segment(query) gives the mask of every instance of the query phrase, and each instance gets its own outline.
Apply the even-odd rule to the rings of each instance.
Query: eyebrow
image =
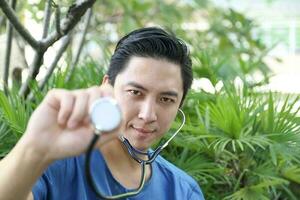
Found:
[[[148,91],[146,88],[139,84],[135,82],[128,82],[126,85],[135,87],[136,88],[140,89],[144,91]],[[160,93],[163,95],[165,95],[174,97],[178,97],[178,93],[174,91],[165,91]]]
[[[126,85],[135,87],[136,88],[146,91],[148,90],[141,85],[135,82],[128,82]]]

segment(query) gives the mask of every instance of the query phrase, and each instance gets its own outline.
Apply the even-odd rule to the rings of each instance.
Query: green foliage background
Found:
[[[269,92],[265,93],[257,92],[256,87],[268,82],[270,70],[263,60],[270,50],[259,39],[253,37],[253,32],[258,30],[254,21],[247,19],[244,15],[233,10],[222,10],[206,1],[195,0],[191,1],[149,0],[113,1],[104,0],[97,1],[93,9],[94,14],[86,40],[86,44],[95,43],[100,46],[103,51],[103,59],[94,61],[87,54],[83,53],[81,61],[69,82],[64,82],[72,57],[71,48],[67,50],[65,62],[58,67],[46,86],[42,91],[38,90],[37,83],[33,82],[31,87],[34,92],[35,101],[26,101],[17,95],[18,88],[12,88],[7,95],[0,90],[0,157],[5,156],[25,131],[26,125],[31,113],[49,89],[54,88],[66,88],[71,89],[88,87],[100,83],[116,41],[110,37],[113,31],[117,38],[136,28],[151,25],[159,25],[176,34],[190,45],[195,78],[208,78],[214,86],[221,81],[224,87],[212,94],[199,90],[192,90],[188,96],[184,108],[187,118],[187,122],[179,136],[163,151],[163,156],[184,170],[196,179],[201,187],[207,199],[233,199],[237,200],[278,199],[299,199],[300,193],[300,128],[298,112],[299,96]],[[36,12],[44,9],[44,1],[33,5],[29,4],[25,1],[18,4],[18,12],[21,19],[25,10],[29,10],[36,21],[43,21]],[[185,28],[187,24],[196,22],[200,18],[207,22],[207,29],[202,30]],[[238,76],[243,82],[243,87],[234,87],[234,80]],[[261,81],[254,80],[254,73],[260,73],[264,77]],[[70,5],[71,1],[66,1],[55,2],[63,7]],[[173,123],[172,128],[176,129],[180,123],[179,119]]]

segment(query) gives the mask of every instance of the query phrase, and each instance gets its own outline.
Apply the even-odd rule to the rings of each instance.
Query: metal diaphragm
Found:
[[[112,131],[117,128],[120,124],[122,119],[121,111],[117,103],[113,98],[109,97],[102,97],[94,102],[91,107],[90,112],[90,118],[93,125],[97,132],[108,132]]]

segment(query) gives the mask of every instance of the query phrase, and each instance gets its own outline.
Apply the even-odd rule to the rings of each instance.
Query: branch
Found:
[[[11,24],[7,20],[7,35],[5,56],[4,73],[4,78],[3,76],[4,84],[5,88],[8,88],[8,84],[9,72],[10,64],[11,50],[13,34],[13,28]],[[16,5],[16,0],[11,0],[11,5],[12,9],[15,9]]]
[[[69,8],[65,22],[63,23],[62,30],[64,34],[65,34],[70,31],[70,30],[74,28],[74,27],[79,21],[84,14],[85,14],[86,10],[92,7],[96,0],[87,0],[87,1],[80,3],[78,4],[80,5],[74,4]]]
[[[1,28],[4,21],[4,16],[1,15],[0,18],[0,28]]]
[[[21,95],[26,97],[30,91],[29,86],[30,82],[35,79],[37,75],[39,72],[40,68],[43,63],[43,58],[44,54],[48,47],[44,47],[40,46],[43,48],[36,49],[33,63],[30,68],[30,70],[27,78],[25,82],[21,87],[19,93]],[[45,17],[43,23],[43,29],[42,38],[43,38],[47,37],[48,33],[48,28],[50,23],[51,13],[51,9],[52,1],[50,0],[48,0],[45,7],[44,14]]]
[[[28,31],[29,30],[25,29],[18,19],[13,10],[7,3],[5,0],[0,0],[0,7],[10,22],[23,38],[35,49],[39,49],[40,47],[40,45],[38,41],[36,41]]]
[[[43,23],[44,24],[42,38],[46,38],[48,34],[48,32],[51,16],[51,7],[52,3],[51,5],[52,0],[48,0],[45,7],[44,14],[45,17]]]
[[[29,85],[32,80],[34,80],[37,75],[39,71],[39,67],[42,65],[43,61],[43,57],[45,52],[43,51],[36,51],[36,53],[33,62],[32,67],[30,69],[29,73],[25,82],[26,83],[23,83],[20,89],[19,94],[20,96],[27,97],[27,96],[29,92]]]
[[[80,3],[76,3],[70,6],[67,14],[66,18],[64,18],[60,27],[61,27],[61,31],[60,32],[56,32],[52,34],[47,38],[46,39],[41,41],[43,47],[49,47],[63,36],[67,34],[68,34],[69,31],[73,29],[76,24],[80,21],[81,17],[85,14],[86,10],[92,7],[96,0],[88,0]]]
[[[55,15],[55,19],[56,31],[59,35],[63,33],[61,33],[60,20],[60,9],[58,6],[56,9]]]
[[[96,0],[87,0],[85,1],[80,3],[76,3],[70,6],[67,15],[62,24],[61,29],[61,33],[56,31],[52,34],[46,38],[41,40],[38,44],[40,45],[39,48],[36,48],[36,53],[33,64],[31,68],[26,81],[22,86],[19,92],[20,95],[26,97],[29,93],[30,90],[29,85],[30,82],[35,79],[39,71],[39,69],[43,62],[43,57],[46,50],[58,40],[65,35],[69,33],[69,31],[73,29],[75,25],[79,22],[81,18],[85,13],[88,8],[92,7]],[[4,0],[0,0],[1,2]]]
[[[70,79],[78,62],[83,46],[85,39],[85,35],[86,37],[88,26],[89,28],[90,21],[92,14],[92,10],[90,7],[88,11],[87,12],[87,13],[83,34],[82,32],[82,36],[80,40],[78,49],[76,53],[75,59],[73,61],[71,65],[70,70],[68,73],[67,78],[66,76],[65,82],[68,82]]]
[[[44,78],[39,84],[39,89],[42,90],[50,77],[52,74],[54,70],[57,65],[58,62],[68,46],[70,42],[71,38],[70,34],[69,34],[62,39],[63,40],[61,45],[56,55],[47,72],[45,77]]]
[[[40,90],[44,90],[43,89],[51,76],[52,75],[54,70],[57,65],[58,62],[62,56],[66,49],[70,43],[71,39],[71,34],[68,34],[68,35],[63,38],[62,37],[62,42],[59,49],[47,71],[45,76],[42,80],[42,81],[38,83],[38,86]],[[33,100],[34,96],[34,92],[32,90],[30,94],[28,97],[29,100]]]

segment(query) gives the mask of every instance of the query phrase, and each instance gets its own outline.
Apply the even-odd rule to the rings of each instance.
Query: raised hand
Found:
[[[90,123],[89,114],[89,109],[92,103],[98,98],[106,96],[113,96],[113,89],[108,83],[101,86],[84,89],[71,91],[60,89],[55,89],[50,91],[42,102],[33,113],[30,119],[25,133],[22,139],[32,148],[37,155],[39,155],[48,162],[63,158],[80,154],[85,151],[92,137],[93,129]],[[118,129],[113,133],[103,134],[97,144],[99,146],[112,139],[117,137]]]

